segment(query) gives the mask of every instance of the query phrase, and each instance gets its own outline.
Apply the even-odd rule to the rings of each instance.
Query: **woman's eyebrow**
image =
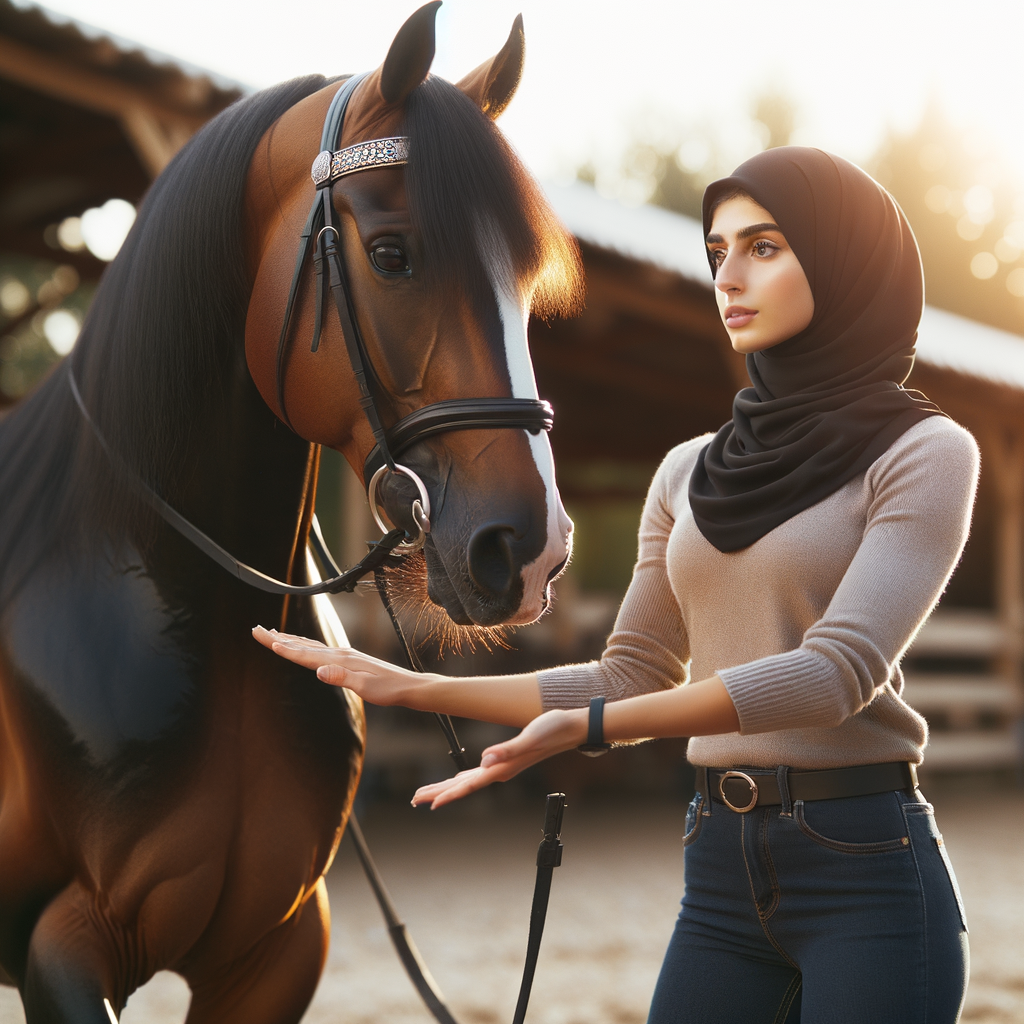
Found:
[[[737,233],[737,239],[742,240],[767,231],[773,231],[781,233],[781,229],[774,222],[764,222],[739,229]],[[722,243],[726,240],[720,234],[709,234],[706,239],[706,244],[717,244]]]

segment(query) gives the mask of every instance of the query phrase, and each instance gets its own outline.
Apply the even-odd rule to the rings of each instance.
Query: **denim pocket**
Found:
[[[793,806],[793,817],[800,830],[806,837],[822,847],[842,853],[865,855],[878,854],[910,850],[910,841],[907,834],[890,839],[859,842],[829,837],[813,829],[807,820],[804,800],[797,800]],[[873,823],[874,829],[863,825],[865,834],[877,831],[878,823]],[[847,801],[828,801],[829,804],[841,805]],[[860,813],[855,817],[863,817]]]
[[[685,831],[682,841],[684,847],[691,845],[698,838],[702,824],[703,796],[698,794],[693,797],[688,807],[685,822]]]

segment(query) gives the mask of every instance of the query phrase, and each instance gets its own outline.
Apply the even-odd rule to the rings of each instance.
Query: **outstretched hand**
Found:
[[[483,750],[480,767],[466,771],[446,780],[419,788],[412,798],[413,807],[428,803],[434,809],[462,798],[495,782],[507,781],[528,767],[555,754],[574,748],[585,740],[587,728],[586,712],[553,710],[534,718],[516,737]]]
[[[508,780],[532,764],[583,743],[587,730],[587,709],[554,710],[540,715],[541,701],[535,675],[469,679],[452,679],[434,674],[412,672],[349,648],[329,647],[318,641],[258,626],[253,629],[253,638],[280,656],[316,672],[317,677],[325,683],[348,688],[370,703],[387,706],[398,705],[508,724],[530,723],[514,738],[486,749],[479,767],[417,791],[412,804],[430,803],[435,809],[496,782]]]
[[[255,639],[281,657],[315,671],[319,680],[332,685],[347,687],[372,704],[389,705],[401,703],[411,685],[424,678],[416,674],[350,648],[329,647],[319,641],[258,626],[252,630]]]

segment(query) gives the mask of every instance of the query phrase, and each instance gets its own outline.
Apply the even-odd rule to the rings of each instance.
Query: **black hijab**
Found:
[[[864,171],[840,158],[812,148],[784,147],[763,152],[707,188],[703,200],[703,227],[707,236],[717,199],[740,189],[771,213],[802,266],[814,297],[814,313],[808,328],[776,346],[745,356],[753,387],[741,390],[734,399],[732,420],[723,426],[698,457],[688,488],[691,508],[700,532],[723,553],[747,547],[796,514],[822,500],[869,467],[902,433],[920,420],[943,412],[921,393],[901,388],[913,365],[917,330],[923,306],[923,279],[919,252],[908,222],[894,199]]]

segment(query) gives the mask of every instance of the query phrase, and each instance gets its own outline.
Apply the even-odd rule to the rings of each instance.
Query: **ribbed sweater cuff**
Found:
[[[600,663],[594,662],[586,664],[558,667],[560,668],[538,672],[543,710],[578,708],[587,705],[592,696],[599,695],[596,691],[597,671]]]
[[[834,725],[844,716],[839,713],[841,679],[830,661],[806,650],[798,649],[729,668],[717,670],[736,708],[742,734],[746,735],[797,727]]]

